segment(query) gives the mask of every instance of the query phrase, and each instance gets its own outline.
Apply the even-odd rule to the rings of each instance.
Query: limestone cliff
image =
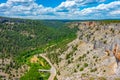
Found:
[[[94,78],[96,80],[102,80],[98,78],[104,78],[108,80],[113,80],[117,78],[120,78],[120,51],[119,47],[120,43],[120,23],[116,23],[104,24],[98,21],[97,22],[93,21],[95,22],[75,22],[71,23],[72,27],[78,27],[77,38],[67,45],[65,49],[64,50],[60,49],[59,50],[59,54],[58,59],[60,59],[60,60],[57,65],[55,64],[59,74],[57,76],[58,80],[89,80],[92,78]],[[56,51],[54,51],[57,55],[57,52],[58,48]]]

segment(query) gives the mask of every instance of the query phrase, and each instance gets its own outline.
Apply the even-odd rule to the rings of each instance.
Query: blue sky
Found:
[[[120,0],[0,0],[0,16],[11,17],[23,18],[38,19],[78,19],[82,20],[89,19],[120,19]]]

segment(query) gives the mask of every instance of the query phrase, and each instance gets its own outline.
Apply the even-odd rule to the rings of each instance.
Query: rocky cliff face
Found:
[[[113,80],[116,78],[120,78],[120,51],[119,47],[120,43],[120,23],[116,23],[102,24],[99,22],[75,22],[77,23],[72,23],[72,27],[78,27],[79,29],[77,33],[77,39],[68,44],[66,50],[62,51],[58,57],[60,60],[61,61],[57,64],[59,65],[55,65],[59,73],[57,76],[58,80],[83,80],[81,79],[89,80],[92,78],[96,79],[94,80],[99,80],[102,78],[104,78],[108,80]]]
[[[117,66],[115,70],[115,73],[116,75],[120,75],[120,47],[118,45],[120,44],[115,44],[115,46],[113,50],[114,57],[116,58]]]

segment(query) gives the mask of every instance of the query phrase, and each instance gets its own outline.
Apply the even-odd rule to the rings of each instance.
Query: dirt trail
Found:
[[[54,79],[56,75],[56,70],[52,63],[50,61],[44,54],[41,54],[39,55],[43,58],[49,63],[51,67],[50,72],[51,74],[49,78],[47,79],[50,80],[54,80]]]

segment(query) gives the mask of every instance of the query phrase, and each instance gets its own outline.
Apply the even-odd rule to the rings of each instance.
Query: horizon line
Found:
[[[88,21],[93,20],[91,21],[96,21],[99,20],[97,21],[106,20],[120,20],[120,19],[113,18],[109,18],[99,19],[53,19],[55,18],[51,19],[40,19],[28,18],[16,17],[12,17],[0,16],[0,18],[5,18],[18,19],[22,19],[35,20],[64,20],[68,21],[66,20],[71,21]]]

